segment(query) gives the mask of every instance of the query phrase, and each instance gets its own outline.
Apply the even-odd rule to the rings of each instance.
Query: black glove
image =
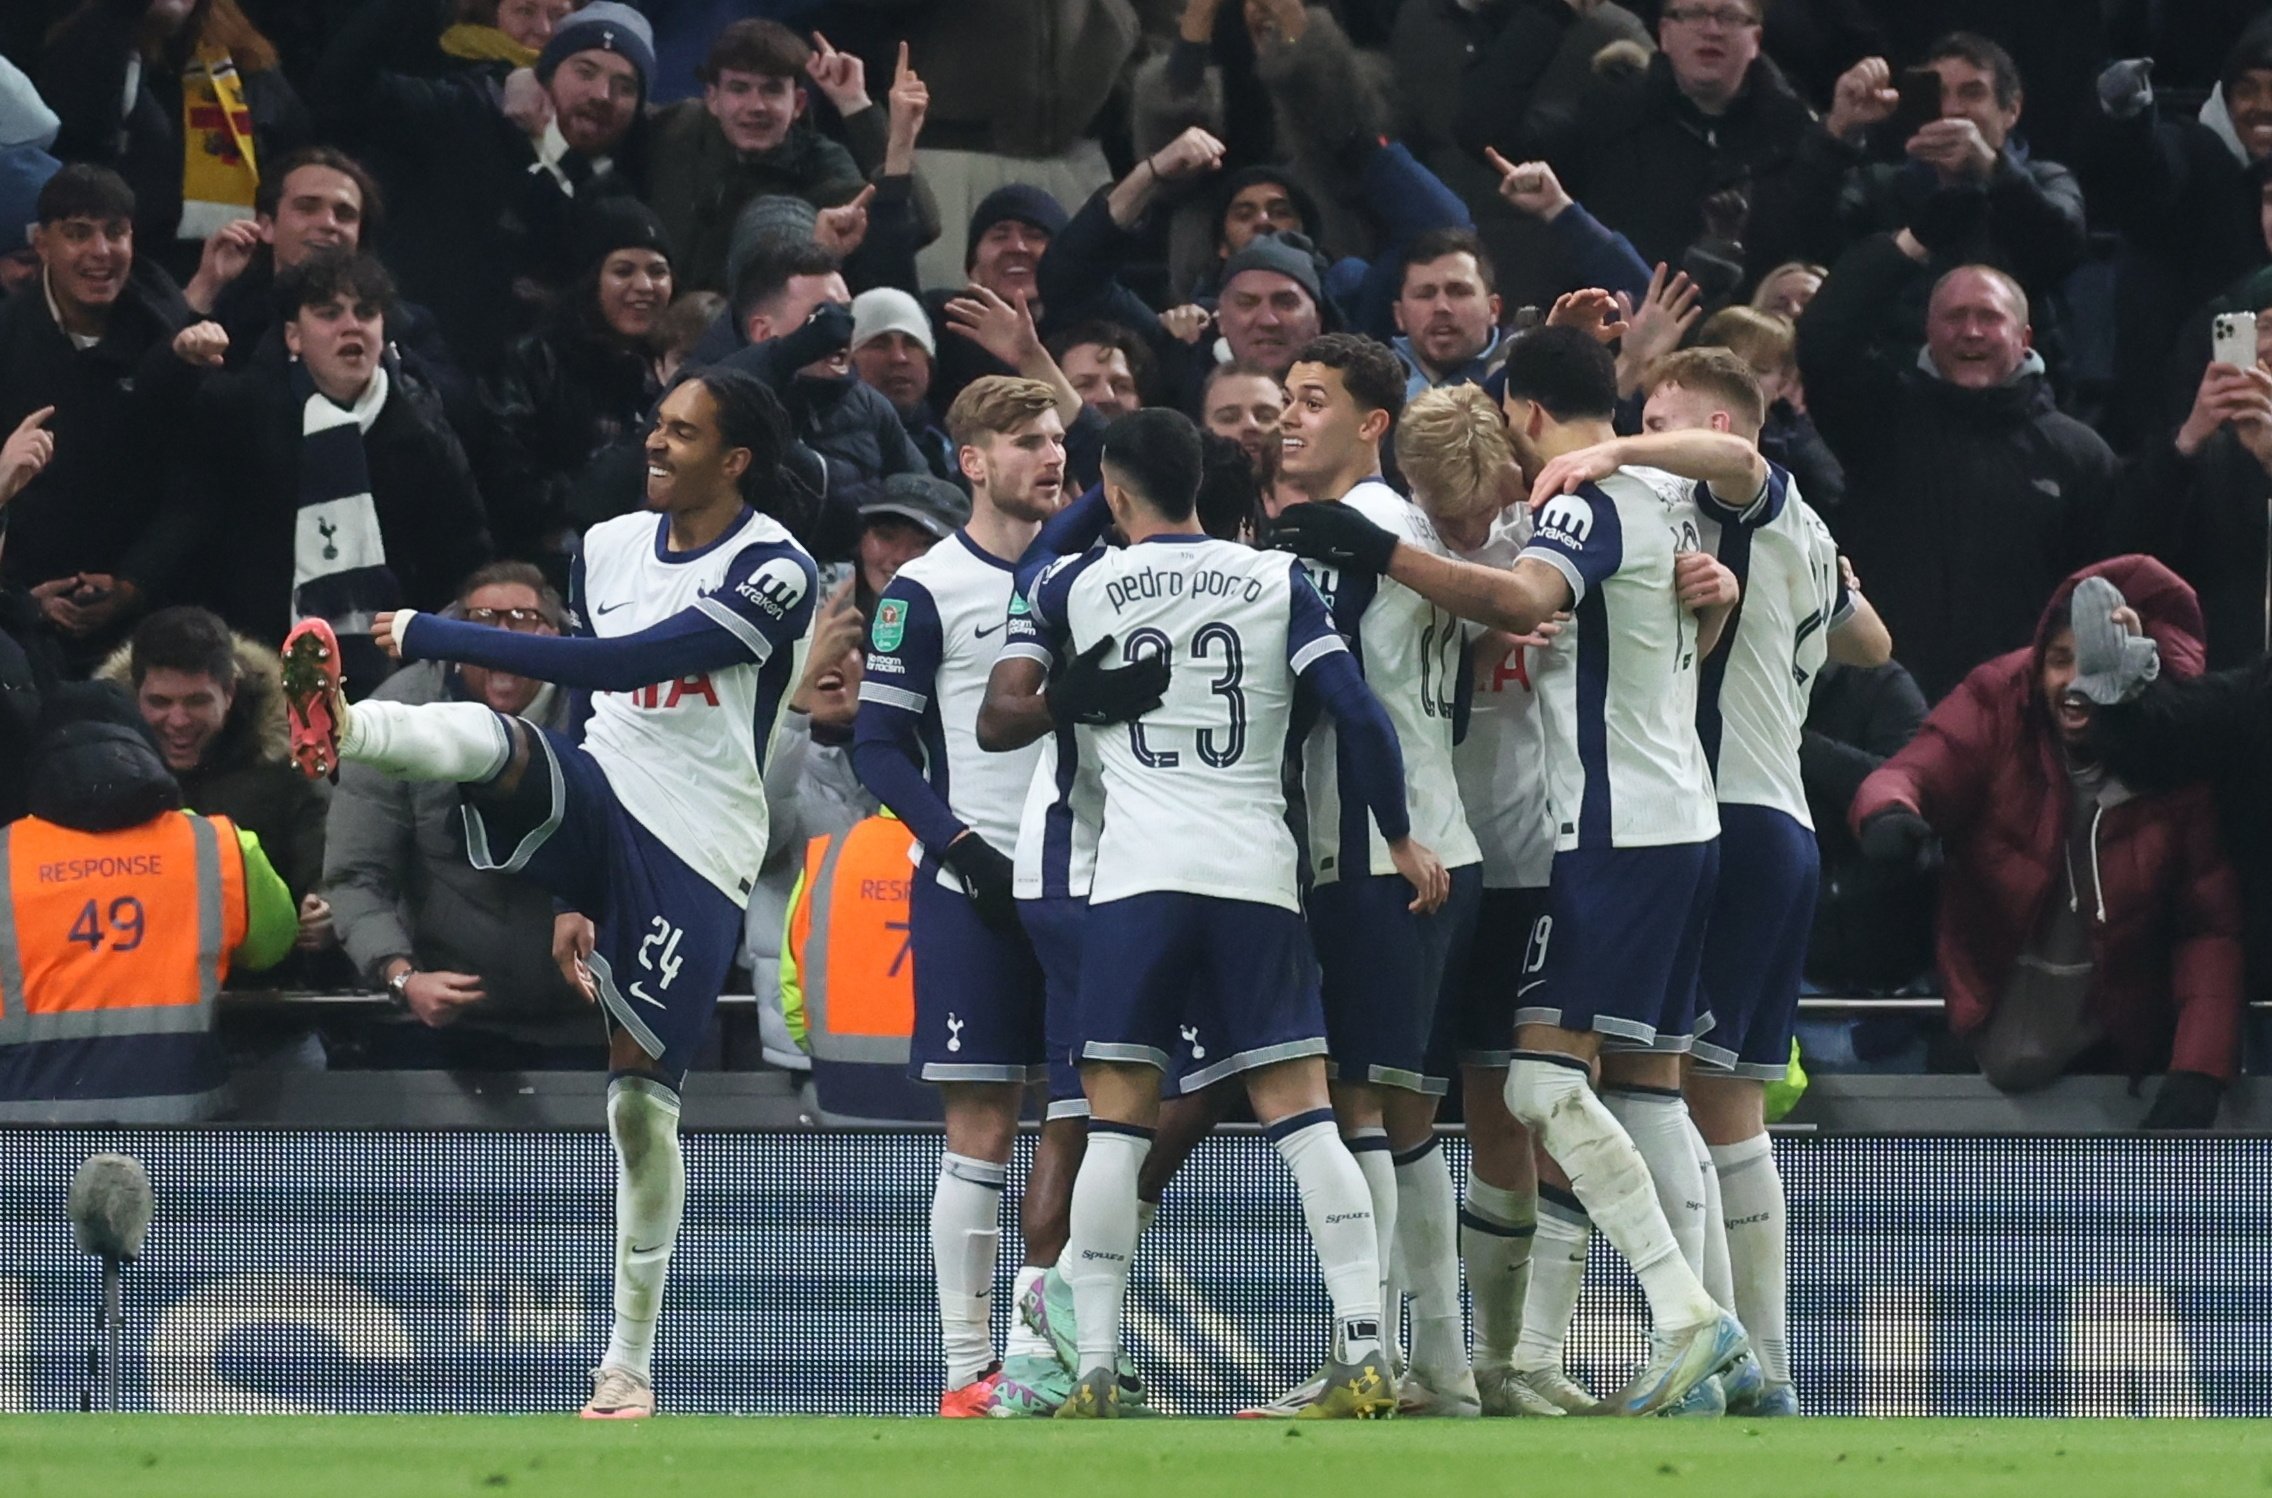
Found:
[[[1050,683],[1044,696],[1054,722],[1061,726],[1073,724],[1099,726],[1133,721],[1159,706],[1170,681],[1170,670],[1163,656],[1150,653],[1125,666],[1108,669],[1103,661],[1116,642],[1109,634],[1071,660],[1058,678]]]
[[[1861,851],[1872,861],[1895,867],[1906,866],[1922,871],[1935,865],[1936,836],[1930,824],[1905,807],[1893,807],[1874,814],[1861,825],[1859,840]]]
[[[961,880],[985,926],[999,934],[1010,934],[1020,929],[1013,888],[1014,867],[1010,858],[994,848],[974,831],[957,838],[941,855],[941,863]]]
[[[849,348],[854,318],[848,305],[825,301],[816,307],[800,327],[770,342],[775,364],[783,377],[812,363]]]
[[[1387,573],[1398,538],[1344,503],[1313,501],[1287,507],[1270,526],[1270,544],[1275,548],[1340,568],[1379,575]]]
[[[2171,1071],[2165,1076],[2154,1101],[2140,1126],[2143,1131],[2202,1131],[2214,1126],[2221,1101],[2224,1086],[2214,1078],[2197,1072]]]
[[[1989,211],[1986,189],[1975,186],[1942,187],[1929,196],[1908,225],[1911,235],[1937,260],[1959,259],[1971,248],[1987,220]]]

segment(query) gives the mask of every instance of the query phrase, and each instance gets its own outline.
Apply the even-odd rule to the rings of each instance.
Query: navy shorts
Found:
[[[709,1036],[718,998],[741,944],[744,908],[690,867],[622,807],[598,762],[566,736],[525,724],[540,750],[511,797],[465,801],[468,856],[474,867],[522,874],[594,922],[597,942],[588,962],[607,1021],[628,1031],[675,1086]]]
[[[1693,1053],[1703,1065],[1757,1081],[1779,1081],[1785,1076],[1819,884],[1819,849],[1814,833],[1785,812],[1757,806],[1724,805],[1720,808],[1722,876],[1715,895],[1701,960],[1700,1003],[1705,1012]]]
[[[1329,1052],[1334,1076],[1440,1096],[1448,1090],[1449,1064],[1435,1074],[1428,1069],[1429,1046],[1454,952],[1464,950],[1481,895],[1481,865],[1450,870],[1450,895],[1441,909],[1425,916],[1409,911],[1413,887],[1399,874],[1373,875],[1316,886],[1309,896],[1309,924],[1322,972]]]
[[[1074,1057],[1077,1043],[1080,961],[1087,910],[1086,898],[1070,896],[1019,898],[1018,910],[1044,978],[1044,1033],[1048,1073],[1047,1119],[1086,1117],[1089,1111]]]
[[[1309,937],[1298,914],[1274,905],[1162,890],[1090,905],[1083,939],[1079,1027],[1082,1060],[1150,1064],[1174,1075],[1180,1090],[1191,1093],[1238,1072],[1326,1051],[1325,1024]]]
[[[1522,969],[1534,930],[1547,911],[1547,891],[1542,888],[1484,888],[1464,951],[1455,950],[1428,1050],[1427,1070],[1431,1077],[1456,1065],[1503,1068],[1510,1064],[1518,989],[1526,980]]]
[[[1047,1050],[1044,1027],[1045,983],[1042,967],[1024,929],[998,933],[983,922],[972,899],[960,889],[940,885],[934,864],[927,861],[915,874],[910,903],[910,937],[914,963],[914,1010],[909,1075],[928,1083],[1044,1081]]]
[[[1696,1029],[1698,967],[1717,874],[1717,841],[1630,849],[1587,849],[1559,852],[1554,859],[1545,918],[1537,924],[1523,960],[1515,1022],[1597,1032],[1607,1037],[1605,1049],[1687,1051]]]

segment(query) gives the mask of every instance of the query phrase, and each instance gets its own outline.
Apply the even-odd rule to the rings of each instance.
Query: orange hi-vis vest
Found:
[[[199,1117],[223,1084],[210,1036],[214,1003],[233,953],[247,938],[249,916],[245,863],[235,827],[227,820],[174,811],[135,827],[104,833],[80,832],[29,816],[0,830],[0,859],[8,874],[8,900],[0,906],[0,1117],[67,1121],[76,1116],[149,1123]]]
[[[938,1117],[935,1093],[907,1078],[913,1020],[913,956],[909,933],[913,835],[902,821],[873,815],[842,833],[809,840],[801,886],[792,905],[783,956],[784,1002],[793,1032],[801,1021],[814,1064],[814,1090],[824,1116],[832,1121],[892,1121]]]

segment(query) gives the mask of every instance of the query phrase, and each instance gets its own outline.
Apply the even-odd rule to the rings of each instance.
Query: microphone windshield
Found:
[[[80,1250],[131,1263],[141,1255],[153,1214],[153,1192],[147,1172],[139,1160],[127,1156],[105,1153],[89,1157],[76,1173],[69,1191],[69,1211]]]

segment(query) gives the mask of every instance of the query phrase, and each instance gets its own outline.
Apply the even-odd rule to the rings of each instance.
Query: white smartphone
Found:
[[[2212,324],[2213,345],[2212,360],[2245,370],[2253,368],[2258,361],[2257,316],[2254,312],[2231,312],[2215,314]]]

